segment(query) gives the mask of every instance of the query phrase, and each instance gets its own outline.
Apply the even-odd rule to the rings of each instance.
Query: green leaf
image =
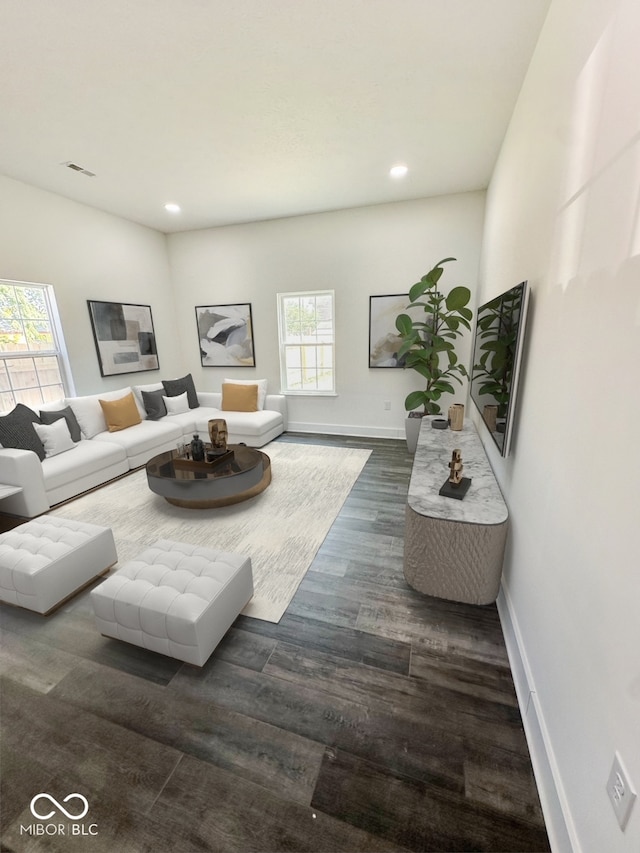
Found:
[[[442,393],[451,393],[451,394],[455,393],[453,386],[448,382],[440,380],[432,386],[436,390],[440,391]]]
[[[409,299],[413,304],[418,298],[422,296],[429,287],[429,283],[424,281],[420,281],[412,286],[409,292]]]
[[[470,289],[460,286],[452,289],[446,298],[446,306],[449,311],[457,311],[466,306],[470,300],[471,296]]]
[[[427,403],[427,399],[424,391],[413,391],[405,398],[405,409],[408,411],[415,409]]]
[[[444,271],[440,266],[436,266],[424,277],[429,283],[432,287],[436,285],[441,277]]]
[[[404,341],[406,342],[402,343],[397,353],[397,359],[399,360],[408,353],[413,345],[413,342],[409,341]]]
[[[395,322],[396,328],[400,333],[401,335],[405,336],[410,334],[413,328],[413,324],[412,320],[410,316],[406,314],[402,314],[397,316]]]

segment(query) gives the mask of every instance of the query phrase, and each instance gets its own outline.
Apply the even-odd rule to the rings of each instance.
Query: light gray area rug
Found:
[[[187,509],[173,506],[148,489],[145,470],[141,470],[62,506],[49,514],[112,527],[119,560],[116,569],[159,538],[163,538],[247,554],[252,560],[255,595],[243,611],[245,615],[272,622],[280,620],[372,451],[367,450],[274,442],[262,449],[271,459],[272,483],[265,491],[243,503],[217,509]]]

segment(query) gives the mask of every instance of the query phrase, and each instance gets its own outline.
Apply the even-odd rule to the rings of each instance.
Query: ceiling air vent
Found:
[[[60,164],[70,169],[90,177],[96,176],[94,173],[71,161],[68,161]]]

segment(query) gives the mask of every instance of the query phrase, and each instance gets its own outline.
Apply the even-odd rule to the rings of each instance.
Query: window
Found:
[[[280,345],[281,386],[283,393],[320,395],[325,394],[335,394],[334,318],[334,291],[313,291],[306,292],[278,294],[278,318]]]
[[[20,402],[37,411],[42,403],[55,401],[65,396],[69,371],[52,286],[46,285],[0,280],[0,412],[7,412]]]

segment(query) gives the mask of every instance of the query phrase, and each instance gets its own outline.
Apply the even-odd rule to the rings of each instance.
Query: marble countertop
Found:
[[[408,493],[408,504],[416,513],[434,518],[457,522],[490,525],[503,524],[508,518],[508,510],[473,422],[465,418],[463,429],[458,431],[432,429],[430,417],[424,417],[421,425]],[[460,449],[463,466],[462,476],[470,478],[472,482],[464,498],[460,500],[440,496],[438,491],[448,478],[449,472],[448,466],[454,449]]]

